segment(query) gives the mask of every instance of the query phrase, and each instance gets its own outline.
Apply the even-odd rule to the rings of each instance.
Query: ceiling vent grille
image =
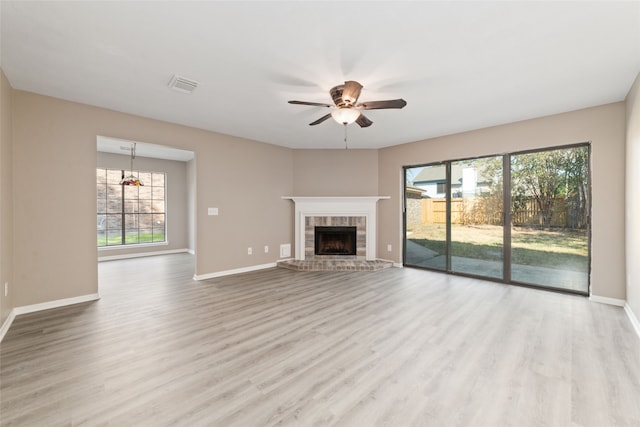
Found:
[[[169,87],[177,91],[185,93],[192,93],[198,85],[198,82],[178,75],[174,75],[171,79],[169,83]]]

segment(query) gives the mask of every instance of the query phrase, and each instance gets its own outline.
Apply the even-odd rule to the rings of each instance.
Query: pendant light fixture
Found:
[[[133,175],[133,164],[135,157],[136,143],[132,143],[131,148],[131,162],[130,175],[122,178],[119,185],[145,186],[138,178]]]

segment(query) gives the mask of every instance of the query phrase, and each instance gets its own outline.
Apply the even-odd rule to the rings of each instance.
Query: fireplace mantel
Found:
[[[382,199],[389,199],[389,196],[356,196],[352,197],[346,196],[324,197],[302,196],[284,196],[281,198],[292,200],[295,204],[295,260],[305,260],[305,218],[315,216],[327,216],[331,217],[344,216],[362,216],[366,218],[366,260],[376,260],[377,202]]]

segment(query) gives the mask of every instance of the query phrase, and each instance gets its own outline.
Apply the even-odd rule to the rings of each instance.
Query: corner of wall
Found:
[[[12,118],[12,88],[2,69],[0,69],[0,323],[4,332],[5,325],[10,325],[14,306],[13,299],[13,250],[13,141]]]
[[[627,304],[626,309],[633,323],[633,318],[637,321],[637,317],[630,314],[640,314],[640,265],[636,262],[640,257],[640,195],[637,190],[640,185],[640,171],[637,166],[640,162],[640,74],[639,72],[625,100],[626,113],[625,168],[625,258],[626,264],[625,268],[626,296]],[[638,332],[638,325],[636,322],[635,326]]]

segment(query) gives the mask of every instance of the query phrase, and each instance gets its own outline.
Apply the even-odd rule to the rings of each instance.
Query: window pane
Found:
[[[165,214],[153,214],[153,242],[165,241]]]
[[[99,185],[96,187],[97,197],[99,199],[105,199],[107,196],[107,188],[105,184],[101,184],[103,185]]]
[[[535,285],[572,290],[587,293],[589,289],[589,240],[588,236],[589,194],[588,184],[589,152],[588,146],[570,148],[515,155],[511,156],[512,240],[512,280]]]
[[[137,200],[138,196],[138,190],[140,187],[132,185],[125,185],[124,187],[123,185],[125,196],[125,200]]]
[[[125,229],[127,233],[131,230],[133,229],[137,230],[138,226],[138,214],[125,214]]]
[[[107,187],[107,198],[115,198],[119,199],[121,198],[122,190],[122,186],[118,184],[108,184]]]
[[[152,229],[153,225],[153,219],[151,214],[139,214],[139,227],[142,228],[148,229]]]
[[[165,196],[164,187],[153,187],[152,190],[152,198],[155,200],[164,200]]]
[[[441,192],[438,183],[446,179],[446,169],[444,165],[434,165],[424,167],[410,168],[406,170],[406,184],[405,188],[406,216],[405,264],[431,268],[442,270],[446,270],[446,193]]]
[[[100,230],[106,230],[106,224],[107,218],[106,220],[106,215],[100,215],[100,213],[97,217],[97,229]]]
[[[137,231],[137,229],[133,231],[127,231],[125,235],[125,244],[135,244],[139,243],[138,229]]]
[[[152,184],[151,175],[153,175],[149,172],[135,172],[134,175],[138,176],[139,180],[141,180],[145,187],[147,186],[151,186]]]
[[[152,204],[154,213],[165,213],[165,201],[163,200],[153,200]]]
[[[106,213],[107,205],[106,199],[104,198],[99,198],[97,201],[97,212],[100,213]]]
[[[152,184],[153,186],[157,186],[164,187],[165,185],[165,174],[163,173],[153,173],[152,176]]]
[[[503,278],[503,191],[502,180],[503,156],[498,156],[470,160],[451,162],[451,271],[496,278]]]
[[[154,229],[153,237],[153,241],[156,242],[164,242],[165,240],[165,233],[164,229],[158,230]]]
[[[146,186],[138,187],[139,194],[138,192],[138,197],[141,199],[150,199],[151,197],[151,192],[152,187],[148,186],[144,185]]]
[[[138,202],[137,197],[136,199],[130,200],[125,200],[125,213],[137,213],[138,211]]]
[[[110,184],[119,184],[119,183],[122,178],[122,171],[118,170],[107,170],[107,182]]]
[[[148,228],[142,229],[141,227],[139,234],[139,243],[151,243],[153,240],[153,233],[151,228],[146,229]]]
[[[107,219],[107,229],[112,230],[121,230],[122,226],[122,216],[119,214],[108,214],[106,215]]]
[[[102,246],[106,246],[107,242],[107,237],[106,230],[99,230],[97,236],[97,244],[99,247]]]
[[[100,185],[106,184],[107,180],[107,173],[106,169],[98,168],[96,170],[96,182],[99,186]]]
[[[142,213],[151,213],[152,211],[152,201],[150,200],[140,200],[139,205],[139,212]]]
[[[109,198],[107,202],[107,213],[121,213],[122,211],[122,201],[121,199],[113,198]]]
[[[122,237],[121,230],[108,230],[107,233],[107,245],[118,245],[122,244]]]

